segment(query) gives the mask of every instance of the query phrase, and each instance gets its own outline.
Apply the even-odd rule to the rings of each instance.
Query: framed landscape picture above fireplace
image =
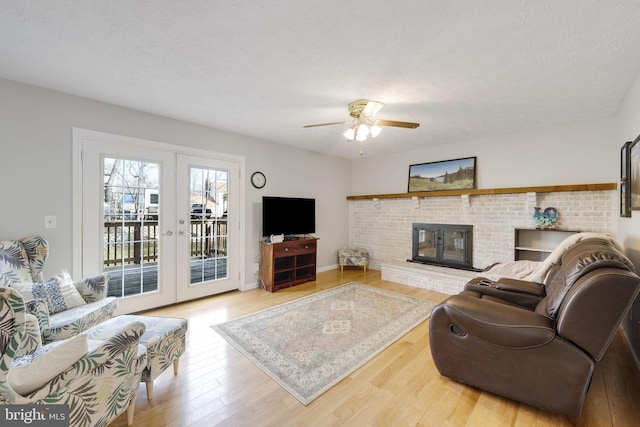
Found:
[[[418,192],[469,189],[475,189],[476,156],[458,159],[418,164],[410,165],[409,169],[408,192]]]

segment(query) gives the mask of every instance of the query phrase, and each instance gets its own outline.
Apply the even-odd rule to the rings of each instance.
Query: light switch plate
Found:
[[[49,229],[56,228],[56,216],[45,216],[44,223],[45,228],[51,228]]]

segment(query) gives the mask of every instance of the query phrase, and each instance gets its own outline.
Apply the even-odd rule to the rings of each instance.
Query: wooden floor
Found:
[[[381,280],[380,271],[335,270],[318,274],[318,280],[271,294],[259,289],[243,292],[234,292],[153,311],[146,314],[187,318],[189,322],[186,353],[180,360],[179,374],[175,377],[170,368],[154,381],[154,401],[148,402],[144,385],[140,387],[133,426],[253,426],[547,426],[640,426],[640,389],[633,370],[633,362],[623,337],[619,332],[602,361],[598,364],[581,416],[577,418],[569,418],[547,412],[462,385],[439,375],[432,362],[429,346],[428,323],[423,323],[306,407],[301,404],[212,330],[210,325],[263,309],[351,281],[355,281],[439,303],[446,295]],[[111,426],[126,426],[126,415],[121,415]]]

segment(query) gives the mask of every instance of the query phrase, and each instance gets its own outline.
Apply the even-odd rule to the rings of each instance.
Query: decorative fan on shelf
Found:
[[[373,119],[373,116],[384,106],[383,102],[360,99],[349,103],[348,108],[349,114],[353,120],[306,125],[303,127],[306,128],[342,124],[352,124],[343,134],[349,141],[356,140],[362,143],[370,137],[375,138],[382,130],[381,126],[387,126],[414,129],[418,127],[420,123],[398,121],[379,119]],[[360,154],[362,155],[362,145]]]

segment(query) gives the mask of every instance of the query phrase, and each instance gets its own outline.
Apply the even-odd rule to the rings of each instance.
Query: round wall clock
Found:
[[[264,187],[266,184],[266,178],[264,174],[262,172],[256,171],[251,176],[251,182],[254,187],[259,189]]]

